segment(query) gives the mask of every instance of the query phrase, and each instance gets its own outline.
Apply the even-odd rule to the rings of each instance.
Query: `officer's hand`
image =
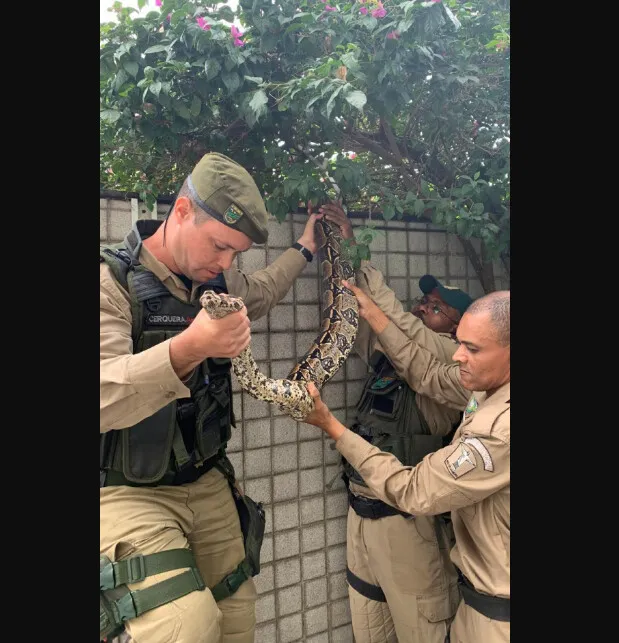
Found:
[[[308,391],[314,402],[314,409],[303,421],[316,426],[324,430],[331,438],[337,441],[343,434],[348,429],[335,418],[321,398],[318,390],[313,382],[308,382],[307,387]]]
[[[312,208],[311,203],[308,203],[308,211],[309,217],[302,235],[298,240],[300,244],[309,250],[312,254],[316,254],[317,250],[317,245],[315,237],[315,222],[323,217],[323,215],[318,213],[312,213]]]
[[[342,284],[351,290],[356,297],[358,302],[359,314],[363,319],[367,320],[373,330],[377,333],[382,332],[387,326],[389,322],[388,318],[377,305],[373,302],[371,298],[367,295],[359,288],[351,284],[347,281],[343,279]]]
[[[304,420],[304,422],[317,426],[325,430],[333,416],[327,406],[322,400],[318,390],[313,382],[308,382],[307,387],[308,391],[314,402],[314,409]]]
[[[344,239],[354,239],[354,235],[352,225],[342,207],[341,202],[337,201],[334,201],[330,203],[322,205],[319,209],[320,213],[324,214],[326,220],[331,222],[340,228],[340,233]]]
[[[202,356],[202,360],[207,357],[224,358],[235,358],[250,344],[250,321],[247,315],[247,310],[245,306],[239,311],[228,315],[220,319],[212,319],[205,309],[201,310],[187,330],[192,333],[192,338],[195,348]]]
[[[212,319],[205,309],[201,309],[187,329],[172,338],[169,347],[170,364],[179,378],[183,380],[202,362],[208,357],[221,358],[236,358],[250,343],[250,324],[245,306],[241,311],[232,313],[221,319]]]

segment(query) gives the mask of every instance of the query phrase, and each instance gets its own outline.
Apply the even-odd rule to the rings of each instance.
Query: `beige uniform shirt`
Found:
[[[100,432],[130,427],[153,414],[174,399],[190,397],[190,391],[178,377],[172,367],[169,354],[169,339],[134,356],[131,333],[132,319],[129,296],[114,278],[107,264],[100,263]],[[292,248],[287,250],[268,267],[248,275],[234,268],[224,271],[229,294],[243,298],[251,321],[262,317],[284,297],[293,282],[308,263],[298,250]],[[142,246],[139,257],[141,263],[161,280],[173,295],[186,302],[194,301],[198,284],[194,283],[191,294],[179,278]]]
[[[489,397],[483,392],[470,393],[463,388],[460,382],[458,366],[441,364],[430,352],[407,337],[392,322],[380,336],[381,343],[397,348],[393,365],[408,372],[408,378],[414,389],[432,397],[440,403],[466,412],[451,445],[425,457],[416,467],[403,466],[393,455],[381,451],[349,430],[335,443],[338,450],[360,474],[378,497],[389,504],[411,514],[430,515],[451,511],[456,544],[451,553],[452,560],[470,580],[478,591],[500,597],[510,597],[510,383],[506,384]]]
[[[442,363],[452,363],[457,344],[451,335],[436,332],[426,327],[422,321],[411,313],[405,310],[393,291],[386,285],[382,273],[364,260],[356,275],[356,282],[359,288],[372,299],[402,333],[426,349]],[[447,435],[459,418],[459,412],[438,403],[418,389],[408,380],[406,364],[401,368],[396,366],[392,358],[398,354],[399,346],[390,342],[389,336],[377,337],[366,321],[360,318],[355,350],[367,364],[375,350],[379,350],[386,354],[395,366],[399,376],[406,380],[411,388],[417,392],[417,404],[433,435]]]

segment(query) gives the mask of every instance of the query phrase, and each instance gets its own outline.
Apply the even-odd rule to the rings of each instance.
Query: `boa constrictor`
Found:
[[[326,240],[320,254],[324,288],[321,331],[309,350],[292,370],[286,379],[270,379],[260,372],[251,354],[251,345],[244,349],[240,355],[232,360],[234,372],[242,388],[254,398],[276,404],[284,413],[301,422],[313,409],[313,401],[307,390],[305,382],[313,381],[319,390],[332,378],[345,361],[355,342],[358,326],[358,305],[354,294],[341,284],[342,278],[354,284],[354,272],[350,263],[342,257],[342,240],[338,228],[321,219],[315,224],[321,228]],[[207,291],[201,296],[200,303],[213,318],[221,318],[233,312],[241,310],[244,305],[242,299],[228,295]]]

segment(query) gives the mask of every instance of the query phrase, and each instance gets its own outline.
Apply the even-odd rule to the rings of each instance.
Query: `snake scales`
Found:
[[[354,284],[354,272],[350,263],[342,257],[342,240],[338,228],[321,219],[315,224],[322,229],[326,241],[320,252],[323,286],[322,326],[316,339],[308,351],[285,379],[270,379],[260,372],[251,354],[251,344],[237,357],[232,360],[234,372],[242,388],[255,398],[275,404],[285,413],[301,422],[313,409],[313,402],[306,388],[305,382],[313,381],[319,390],[341,367],[353,347],[358,327],[358,307],[356,298],[351,291],[340,284],[343,278]],[[213,318],[221,318],[233,312],[241,310],[244,305],[242,299],[228,295],[207,291],[201,296],[200,303]]]

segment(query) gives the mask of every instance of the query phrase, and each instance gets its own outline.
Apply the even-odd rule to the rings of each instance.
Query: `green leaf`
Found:
[[[179,101],[174,106],[175,111],[185,120],[190,120],[191,114],[189,110],[185,104]]]
[[[157,82],[153,82],[149,87],[150,91],[158,98],[162,88],[162,83],[158,81]]]
[[[221,66],[218,60],[214,59],[210,59],[205,62],[205,69],[206,75],[208,80],[211,80],[217,76],[221,70]]]
[[[231,94],[235,92],[239,87],[241,82],[239,75],[235,72],[228,72],[230,71],[221,73],[221,77],[224,83],[228,90]]]
[[[201,102],[200,98],[196,95],[194,95],[191,105],[189,109],[191,116],[196,117],[199,115],[201,108]]]
[[[136,77],[139,70],[139,66],[137,62],[131,61],[127,61],[123,63],[124,70],[125,69],[131,76]]]
[[[165,45],[156,45],[149,48],[144,51],[144,54],[159,53],[159,52],[168,51],[169,46]]]
[[[358,248],[358,256],[360,260],[369,259],[370,257],[370,250],[368,246],[366,245],[360,245]]]
[[[258,84],[262,84],[263,83],[263,79],[259,77],[248,76],[244,76],[244,79],[251,82]]]
[[[229,6],[222,6],[218,11],[218,16],[224,20],[232,23],[234,20],[234,13]]]
[[[114,89],[117,93],[126,81],[127,81],[128,77],[127,73],[121,68],[117,73],[114,82]]]
[[[100,118],[105,121],[112,124],[116,122],[121,116],[121,112],[117,110],[111,109],[107,109],[100,112]]]
[[[417,199],[414,204],[414,210],[415,214],[419,216],[423,215],[425,208],[425,204],[423,200],[421,199]]]
[[[365,93],[359,90],[355,90],[345,95],[346,100],[360,111],[363,111],[363,108],[367,101]]]
[[[387,204],[383,206],[382,210],[383,214],[383,218],[387,221],[388,221],[394,218],[395,214],[395,209],[392,205],[388,204]]]
[[[413,23],[413,19],[407,19],[399,22],[397,29],[400,33],[403,33],[407,31],[411,27]]]
[[[268,99],[267,95],[265,91],[260,89],[253,93],[252,98],[249,103],[250,107],[256,115],[258,117],[266,112],[266,104],[268,103]]]
[[[479,178],[480,174],[479,170],[478,172],[476,172],[474,176],[474,180],[480,179]]]
[[[443,3],[442,5],[444,9],[445,12],[453,24],[456,29],[458,29],[462,26],[460,22],[449,8]]]
[[[344,85],[341,85],[335,89],[331,95],[327,103],[326,108],[326,114],[327,118],[329,118],[333,108],[335,99],[342,89],[343,89]]]
[[[146,5],[147,0],[138,0],[137,5],[138,3],[138,8],[141,9]]]

